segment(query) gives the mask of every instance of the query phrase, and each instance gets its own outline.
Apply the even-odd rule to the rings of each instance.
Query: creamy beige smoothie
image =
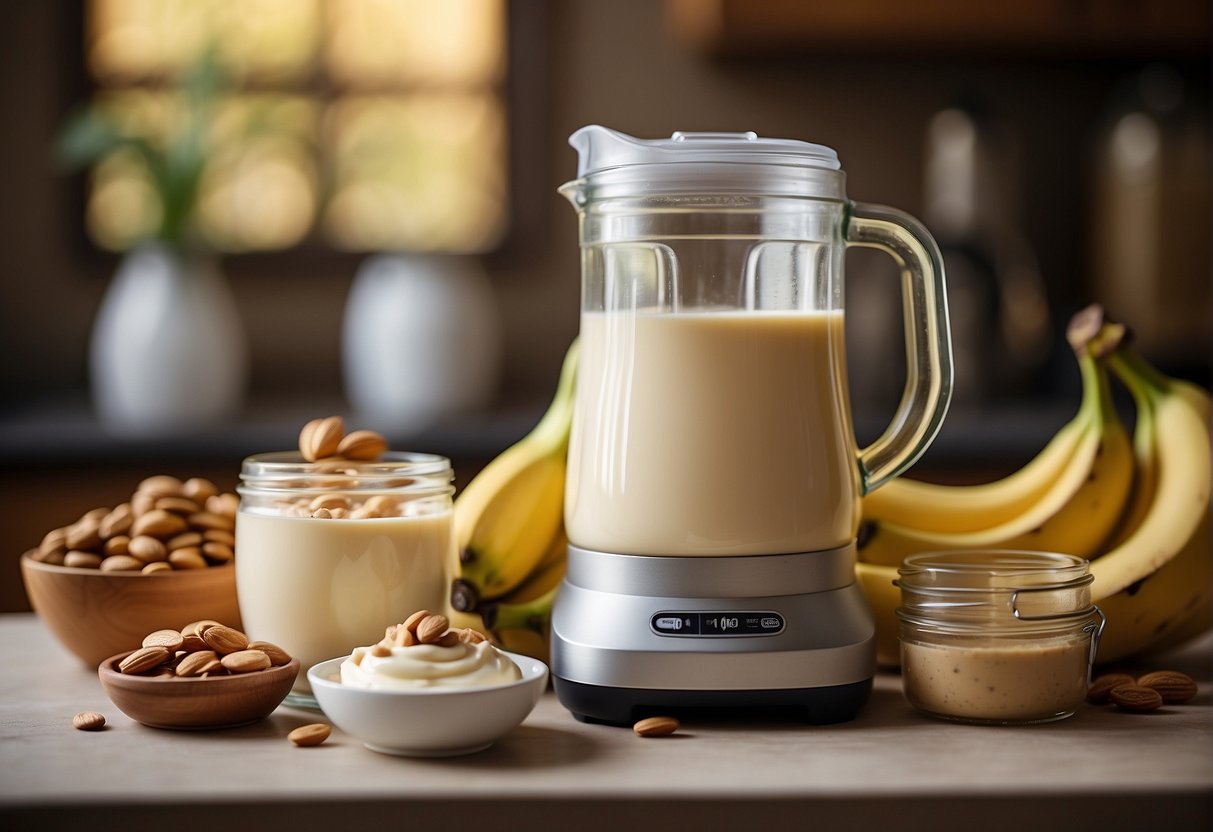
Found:
[[[237,590],[244,628],[251,639],[273,641],[301,660],[302,669],[294,690],[308,692],[306,669],[317,662],[352,653],[353,648],[380,640],[386,627],[421,609],[443,610],[454,561],[453,515],[449,509],[434,514],[356,519],[324,519],[253,513],[242,508],[236,522]]]
[[[677,314],[640,312],[584,313],[581,320],[579,377],[569,454],[566,517],[570,541],[581,547],[623,554],[688,555],[776,554],[835,548],[853,540],[857,529],[858,476],[846,389],[842,312],[681,312]]]
[[[1056,718],[1074,711],[1084,699],[1089,675],[1090,637],[1084,636],[1009,645],[977,642],[941,645],[902,640],[902,672],[905,695],[914,707],[936,715],[972,720],[1000,722],[1023,722]]]

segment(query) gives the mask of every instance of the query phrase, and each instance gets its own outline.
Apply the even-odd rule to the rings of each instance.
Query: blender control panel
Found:
[[[774,611],[661,611],[651,616],[650,627],[656,634],[664,636],[700,636],[719,637],[775,635],[782,631],[785,625],[783,617]]]

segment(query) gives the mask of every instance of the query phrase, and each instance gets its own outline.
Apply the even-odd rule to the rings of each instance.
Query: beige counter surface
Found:
[[[321,720],[317,713],[282,707],[260,724],[239,729],[187,733],[149,729],[131,721],[108,701],[94,674],[61,648],[32,614],[0,615],[0,821],[6,829],[121,828],[257,830],[391,822],[392,828],[438,830],[438,824],[492,824],[495,829],[751,829],[778,824],[792,828],[940,830],[975,821],[983,832],[999,830],[1208,830],[1213,813],[1213,688],[1209,681],[1213,637],[1146,667],[1183,669],[1201,680],[1199,696],[1190,703],[1139,716],[1088,705],[1070,721],[1003,729],[958,725],[921,718],[903,701],[897,675],[880,673],[872,699],[857,721],[821,728],[786,722],[687,722],[673,738],[640,739],[627,730],[580,724],[548,692],[524,724],[486,751],[466,757],[431,760],[388,757],[368,751],[339,730],[320,748],[296,749],[284,737],[292,727]],[[110,726],[98,734],[73,730],[71,716],[86,709],[102,712]]]

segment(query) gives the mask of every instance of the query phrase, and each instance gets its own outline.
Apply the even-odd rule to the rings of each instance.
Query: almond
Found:
[[[272,664],[269,656],[260,650],[246,649],[224,655],[221,660],[222,665],[230,672],[236,674],[254,672],[270,668]]]
[[[162,647],[174,653],[183,647],[184,639],[179,631],[171,629],[164,629],[155,631],[144,638],[142,642],[142,647],[151,647],[155,646]]]
[[[219,493],[217,486],[209,480],[204,478],[190,478],[182,484],[182,495],[200,505],[204,504],[205,501]]]
[[[182,548],[193,547],[200,547],[204,540],[204,534],[190,531],[180,534],[168,540],[165,547],[170,551]]]
[[[58,528],[47,533],[43,538],[39,546],[39,552],[44,556],[52,553],[65,554],[67,550],[66,541],[67,528]]]
[[[43,553],[36,549],[25,553],[36,560],[51,565],[64,565],[65,551],[51,551]]]
[[[441,636],[436,643],[438,646],[447,647],[453,647],[461,643],[462,643],[459,634],[453,631],[448,631]]]
[[[1157,690],[1139,685],[1130,684],[1117,686],[1111,690],[1110,697],[1112,702],[1122,709],[1135,712],[1143,712],[1152,711],[1160,707],[1163,703],[1163,697]]]
[[[248,646],[248,638],[244,633],[223,625],[219,625],[206,628],[200,635],[208,647],[223,655],[245,650]]]
[[[195,635],[198,636],[208,628],[214,626],[220,626],[221,622],[208,619],[204,619],[189,623],[181,629],[183,636]]]
[[[100,529],[100,523],[109,513],[109,509],[99,508],[88,512],[67,528],[64,543],[68,549],[85,550],[92,549],[100,545],[101,541]]]
[[[208,649],[201,637],[194,633],[182,634],[183,640],[182,649],[190,653],[204,651]]]
[[[218,655],[213,651],[208,649],[189,653],[178,663],[175,672],[178,677],[193,677],[200,676],[210,666],[218,662]]]
[[[77,714],[73,717],[72,724],[76,729],[84,731],[98,731],[105,727],[106,721],[105,716],[97,712],[90,711],[86,711]]]
[[[266,654],[269,658],[273,666],[282,666],[290,663],[291,657],[284,649],[275,644],[265,641],[251,641],[248,645],[248,650],[258,650]]]
[[[161,509],[153,508],[135,519],[131,530],[132,536],[149,535],[162,540],[166,540],[186,530],[186,520],[180,516]]]
[[[202,507],[194,501],[184,497],[158,497],[154,504],[154,508],[180,514],[187,516],[201,511]]]
[[[307,423],[300,432],[299,441],[300,452],[306,461],[313,462],[335,455],[344,434],[344,426],[342,418],[337,415],[325,418],[316,419]]]
[[[433,614],[422,619],[416,626],[416,639],[422,643],[437,643],[449,628],[449,622],[445,615]]]
[[[165,561],[168,556],[168,550],[165,544],[158,539],[147,535],[142,535],[131,539],[128,545],[128,554],[146,564],[152,562]]]
[[[337,454],[342,457],[355,460],[370,461],[377,460],[388,449],[388,444],[385,438],[377,432],[366,430],[358,430],[347,435],[340,442],[337,449]]]
[[[637,721],[633,727],[633,731],[640,737],[661,737],[673,734],[680,726],[679,721],[673,717],[665,716],[656,716]]]
[[[398,503],[396,499],[392,497],[384,495],[376,495],[366,500],[363,507],[365,509],[373,512],[381,516],[393,516],[397,513],[398,507]]]
[[[209,498],[205,502],[205,507],[207,512],[223,516],[235,516],[239,507],[239,498],[235,493],[226,492]]]
[[[144,574],[151,574],[161,572],[172,572],[174,567],[166,561],[150,562],[144,566],[141,571]]]
[[[203,542],[213,542],[222,543],[230,547],[235,547],[235,537],[232,531],[224,529],[207,529],[202,534]]]
[[[101,572],[125,572],[132,571],[137,572],[142,570],[144,563],[137,558],[127,555],[113,555],[102,560],[98,567]]]
[[[316,746],[324,742],[331,734],[331,726],[324,724],[308,724],[292,730],[287,736],[288,740],[298,747],[307,747]]]
[[[119,665],[120,672],[124,674],[136,674],[143,673],[158,667],[168,660],[172,654],[164,647],[154,646],[152,647],[144,647],[133,652],[121,661]]]
[[[333,515],[327,508],[319,508],[309,514],[312,519],[332,519]]]
[[[188,516],[189,526],[197,530],[218,529],[229,531],[234,530],[234,516],[203,511]]]
[[[142,492],[136,492],[132,497],[130,503],[133,515],[136,519],[150,511],[154,508],[154,503],[157,498],[154,494]]]
[[[129,544],[131,539],[126,534],[120,534],[106,540],[103,546],[103,550],[106,555],[110,555],[129,554]]]
[[[207,568],[208,564],[198,548],[188,547],[171,551],[168,555],[168,561],[174,569],[182,570]]]
[[[137,485],[136,493],[143,493],[153,497],[172,496],[182,496],[184,492],[181,480],[170,475],[156,475],[144,479]]]
[[[63,565],[75,568],[89,568],[94,569],[99,567],[103,560],[101,556],[91,552],[77,551],[69,551],[65,554]]]
[[[468,644],[476,644],[486,641],[485,636],[473,628],[465,628],[459,631],[458,636],[460,642]]]
[[[1182,672],[1174,671],[1157,671],[1145,675],[1136,680],[1138,685],[1155,690],[1161,695],[1163,703],[1170,704],[1178,704],[1186,702],[1196,696],[1198,689],[1197,683],[1190,677]]]
[[[1109,702],[1111,691],[1118,686],[1135,683],[1135,679],[1127,673],[1108,673],[1100,676],[1094,680],[1087,692],[1086,700],[1093,704],[1105,704]]]
[[[214,562],[223,563],[230,561],[234,558],[234,553],[231,547],[223,543],[211,542],[205,542],[202,547],[202,554],[208,559]]]
[[[100,521],[98,528],[98,532],[103,539],[108,539],[120,534],[124,534],[129,531],[133,523],[134,517],[130,503],[122,503],[117,506]]]
[[[417,627],[423,619],[433,614],[431,611],[423,609],[415,612],[406,619],[403,624],[404,628],[411,631],[416,632]]]

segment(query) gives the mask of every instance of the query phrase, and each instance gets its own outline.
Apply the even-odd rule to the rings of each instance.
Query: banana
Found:
[[[529,629],[542,634],[549,632],[553,604],[559,589],[559,581],[542,594],[530,600],[515,603],[491,602],[481,607],[480,612],[485,625],[491,630],[495,631],[511,629]]]
[[[1210,540],[1210,488],[1213,475],[1209,429],[1210,395],[1193,384],[1166,378],[1123,343],[1109,353],[1108,364],[1129,388],[1139,412],[1134,443],[1140,469],[1145,473],[1125,517],[1125,527],[1114,546],[1091,563],[1093,597],[1108,619],[1099,649],[1098,662],[1106,663],[1164,644],[1175,644],[1181,634],[1197,635],[1209,621],[1213,578],[1213,544]]]
[[[562,581],[567,568],[568,539],[562,526],[547,553],[524,582],[501,599],[501,603],[516,604],[531,601],[545,594]]]
[[[494,459],[467,485],[455,502],[455,535],[460,558],[460,575],[452,586],[451,604],[458,611],[472,611],[484,600],[499,599],[521,584],[549,551],[562,526],[567,448],[572,415],[578,349],[575,340],[565,357],[556,394],[545,415],[528,435]]]
[[[1012,474],[995,482],[963,486],[944,485],[908,479],[894,479],[863,498],[863,516],[868,520],[891,523],[913,528],[959,533],[991,528],[1007,522],[1040,501],[1073,460],[1099,401],[1095,397],[1085,395],[1077,415],[1062,427],[1041,452],[1023,467]]]
[[[1103,663],[1176,645],[1207,630],[1213,620],[1213,543],[1210,539],[1210,495],[1213,466],[1209,428],[1210,393],[1190,383],[1167,378],[1144,361],[1126,342],[1124,326],[1104,321],[1102,310],[1094,307],[1079,315],[1086,318],[1086,362],[1101,361],[1128,386],[1138,412],[1132,443],[1125,443],[1132,457],[1133,480],[1121,514],[1104,543],[1091,552],[1092,598],[1108,617],[1096,660]],[[867,562],[873,551],[870,546],[861,549],[855,575],[873,610],[877,631],[877,659],[883,665],[899,664],[898,623],[895,612],[900,603],[896,564]],[[1064,476],[1072,479],[1071,466],[1085,473],[1091,451],[1086,447],[1083,456],[1076,450]],[[1084,426],[1085,443],[1093,436],[1117,439],[1093,422]],[[933,534],[932,547],[963,536]],[[1115,433],[1114,413],[1102,417]],[[1055,499],[1051,489],[1038,503]],[[1084,385],[1095,379],[1084,369]],[[1081,516],[1068,522],[1083,525]]]
[[[915,528],[883,521],[865,521],[861,537],[858,559],[868,563],[896,567],[906,556],[920,552],[965,549],[1020,549],[1063,552],[1088,557],[1096,553],[1113,532],[1128,499],[1133,479],[1134,463],[1132,445],[1114,410],[1106,368],[1085,348],[1078,352],[1083,381],[1084,399],[1095,402],[1072,455],[1053,483],[1027,509],[995,526],[967,532]]]

